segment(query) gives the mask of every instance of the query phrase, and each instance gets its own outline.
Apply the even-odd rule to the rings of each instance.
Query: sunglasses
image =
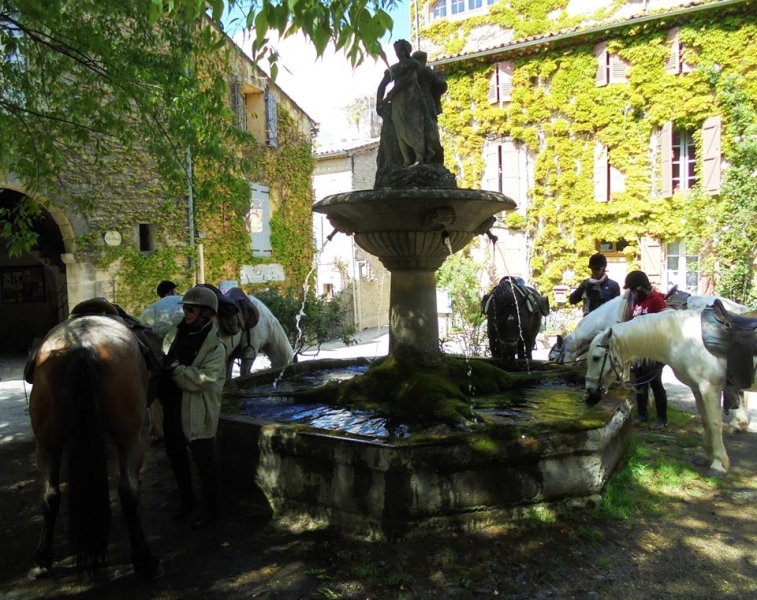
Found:
[[[200,307],[196,305],[182,305],[182,308],[185,313],[192,313],[196,312],[200,310]]]

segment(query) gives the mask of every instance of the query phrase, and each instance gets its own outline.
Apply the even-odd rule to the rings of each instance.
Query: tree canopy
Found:
[[[0,140],[0,172],[17,176],[29,191],[56,191],[58,196],[91,208],[96,199],[79,195],[73,188],[62,190],[61,172],[92,180],[106,165],[102,162],[111,152],[149,152],[165,181],[178,187],[187,175],[186,151],[214,160],[220,168],[206,170],[220,180],[229,176],[230,168],[239,161],[238,153],[227,141],[235,135],[226,103],[228,82],[202,58],[219,54],[228,42],[220,35],[224,5],[234,8],[245,26],[251,28],[255,60],[268,59],[275,77],[276,53],[268,48],[268,35],[272,30],[285,37],[301,31],[313,43],[320,57],[330,41],[357,65],[367,56],[381,55],[380,39],[392,28],[392,21],[385,9],[395,5],[395,0],[309,0],[300,2],[216,0],[76,0],[3,0],[0,10],[0,127],[4,134]],[[10,207],[0,204],[0,235],[13,255],[31,247],[35,239],[29,223],[39,208],[31,198],[22,206]]]

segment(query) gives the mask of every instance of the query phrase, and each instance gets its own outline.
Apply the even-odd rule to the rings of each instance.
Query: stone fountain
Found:
[[[490,422],[478,430],[474,426],[444,435],[402,439],[381,439],[293,425],[252,416],[223,416],[219,436],[224,454],[234,458],[225,469],[235,482],[254,481],[265,494],[276,516],[294,522],[334,526],[347,533],[374,538],[407,535],[429,529],[478,527],[512,515],[538,501],[556,502],[571,498],[595,499],[621,456],[630,434],[630,405],[621,393],[590,418],[551,430],[518,426],[498,428]],[[395,43],[398,59],[379,86],[377,107],[383,121],[375,189],[332,195],[315,204],[314,211],[326,214],[336,231],[353,236],[360,247],[378,257],[391,273],[389,357],[406,366],[402,373],[410,380],[443,361],[438,338],[435,273],[447,257],[465,247],[474,236],[488,233],[497,213],[515,208],[515,202],[499,193],[457,188],[454,177],[444,166],[436,121],[444,79],[427,67],[422,56],[411,55],[408,42]],[[243,395],[251,382],[241,379],[230,382],[229,394]],[[315,361],[288,367],[286,374],[319,367]],[[395,86],[384,96],[389,81]],[[276,374],[260,374],[269,380]]]

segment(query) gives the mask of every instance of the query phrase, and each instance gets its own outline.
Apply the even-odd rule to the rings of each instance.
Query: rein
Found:
[[[607,344],[598,344],[597,347],[605,349],[605,352],[600,370],[600,374],[598,378],[586,376],[584,380],[591,382],[596,383],[597,388],[603,395],[606,390],[604,384],[605,365],[609,359],[610,367],[618,380],[622,382],[623,378],[623,372],[622,363],[619,370],[612,357],[611,349],[612,341]]]

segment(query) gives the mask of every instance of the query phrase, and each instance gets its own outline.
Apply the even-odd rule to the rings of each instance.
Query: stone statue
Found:
[[[413,47],[405,40],[399,40],[393,44],[399,61],[387,69],[378,87],[376,104],[377,112],[383,119],[374,188],[434,188],[453,189],[457,187],[454,177],[443,165],[443,151],[440,141],[437,118],[441,111],[441,97],[448,88],[443,76],[426,65],[426,52],[411,53]],[[387,93],[387,88],[390,83],[394,84]]]

